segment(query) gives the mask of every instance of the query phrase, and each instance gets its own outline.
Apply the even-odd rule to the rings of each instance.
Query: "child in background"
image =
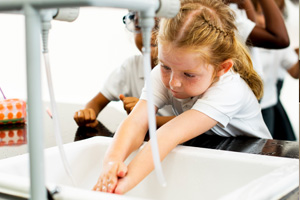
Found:
[[[299,1],[296,3],[294,3],[290,0],[275,0],[275,1],[277,4],[282,13],[287,29],[290,39],[290,45],[294,48],[300,47],[299,46]]]
[[[203,133],[220,135],[226,137],[247,136],[261,138],[272,138],[263,120],[258,99],[263,95],[263,88],[262,81],[253,68],[249,54],[244,45],[239,41],[235,35],[234,15],[231,9],[220,0],[183,0],[181,4],[181,9],[175,18],[161,20],[158,36],[158,55],[159,65],[154,68],[151,73],[153,88],[154,103],[157,110],[163,106],[170,104],[176,112],[177,116],[158,129],[156,133],[159,147],[160,158],[164,159],[173,148]],[[141,145],[148,128],[146,86],[143,90],[141,98],[127,118],[121,123],[115,135],[112,143],[108,149],[104,158],[100,176],[93,190],[121,194],[126,193],[144,179],[154,168],[151,150],[151,145],[148,141],[127,166],[123,163],[129,155]]]
[[[280,97],[282,87],[285,79],[288,73],[295,78],[295,76],[290,74],[290,72],[288,72],[283,68],[279,68],[278,74],[277,85],[276,83],[277,89],[277,103],[274,110],[275,114],[275,120],[274,137],[281,140],[292,140],[292,141],[296,140],[296,135],[293,128],[288,115],[284,107],[281,102]],[[281,11],[284,17],[291,42],[289,49],[290,48],[294,48],[298,56],[299,54],[299,1],[296,3],[289,0],[275,0]]]
[[[262,9],[264,13],[266,13],[265,17],[267,22],[265,27],[263,27],[256,25],[256,12],[251,0],[224,0],[224,2],[230,6],[235,12],[236,16],[236,21],[235,23],[237,27],[239,37],[249,48],[252,61],[255,70],[261,77],[263,80],[263,72],[262,65],[260,62],[259,53],[256,47],[261,47],[271,49],[278,49],[287,47],[289,44],[289,39],[285,25],[282,17],[280,11],[276,5],[274,1],[266,0],[260,0],[256,2],[260,4]]]
[[[98,123],[97,118],[98,115],[110,101],[114,101],[123,100],[124,108],[127,111],[128,115],[139,99],[144,85],[144,80],[143,55],[134,55],[126,60],[121,67],[113,71],[107,79],[99,93],[91,100],[87,104],[84,109],[76,112],[74,116],[74,119],[79,126],[96,127]],[[134,36],[134,40],[137,48],[141,51],[143,46],[142,41],[142,36],[138,22],[138,17],[136,12],[130,12],[122,19],[129,31],[133,32]],[[174,114],[170,106],[167,106],[159,110],[157,118],[157,126],[159,127],[167,121],[171,119]],[[151,65],[153,69],[157,63],[157,51],[156,36],[158,27],[158,19],[156,19],[156,26],[153,31],[151,41]]]
[[[278,50],[259,49],[260,54],[262,61],[264,72],[264,89],[265,93],[261,101],[262,112],[264,120],[270,131],[274,139],[283,140],[288,140],[295,141],[296,137],[293,130],[288,117],[280,101],[279,96],[277,88],[277,79],[280,68],[288,72],[290,76],[296,79],[299,79],[299,64],[298,55],[294,49],[290,47]]]
[[[251,0],[222,0],[227,4],[234,10],[237,16],[235,24],[236,22],[237,29],[241,39],[246,42],[247,46],[252,46],[265,48],[272,49],[280,49],[289,46],[289,38],[283,18],[279,9],[274,0],[256,0],[257,3],[259,3],[264,14],[265,21],[266,23],[264,27],[256,25],[255,20],[255,12]]]
[[[279,101],[277,87],[277,78],[280,70],[285,70],[295,79],[299,78],[299,63],[297,49],[295,50],[290,46],[284,49],[276,50],[258,48],[259,53],[264,73],[263,79],[264,83],[264,95],[261,101],[262,113],[266,124],[274,139],[289,140],[296,140],[294,133],[289,121],[288,117],[284,111],[283,107],[278,109],[276,104],[280,103]],[[257,0],[252,0],[256,11],[256,20],[258,26],[265,27],[265,23],[264,14],[262,10],[260,5]],[[284,0],[275,0],[279,8],[283,11],[284,6]],[[276,118],[279,118],[278,122],[275,121]]]

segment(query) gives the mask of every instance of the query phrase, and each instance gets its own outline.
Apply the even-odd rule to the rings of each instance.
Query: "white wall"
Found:
[[[127,10],[119,9],[97,8],[81,8],[79,16],[77,20],[71,23],[58,21],[53,21],[49,39],[50,62],[56,101],[61,102],[84,104],[94,96],[98,91],[103,81],[112,70],[117,67],[130,55],[139,53],[134,44],[132,36],[124,27],[122,22],[122,18],[127,12]],[[7,98],[26,98],[26,73],[24,19],[23,15],[16,15],[0,14],[0,86],[4,92]],[[296,133],[299,134],[299,81],[287,77],[283,89],[281,98],[291,120]],[[48,101],[49,97],[43,60],[41,57],[42,67],[43,100]]]
[[[50,63],[52,72],[53,84],[57,101],[77,103],[85,103],[97,93],[103,81],[112,70],[117,67],[129,56],[139,52],[134,45],[132,34],[126,30],[121,19],[128,11],[124,9],[92,8],[81,8],[78,19],[72,23],[53,20],[49,38],[49,43]],[[26,98],[26,71],[24,17],[21,15],[16,15],[0,14],[0,25],[1,29],[0,34],[0,86],[8,98]],[[48,89],[44,67],[44,60],[41,56],[43,87],[43,100],[49,100]]]

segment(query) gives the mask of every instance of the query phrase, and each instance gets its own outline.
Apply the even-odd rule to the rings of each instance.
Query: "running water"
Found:
[[[71,172],[71,169],[67,160],[63,146],[61,135],[59,122],[57,109],[54,96],[54,93],[52,81],[50,67],[49,54],[47,53],[43,53],[45,62],[46,72],[48,85],[50,97],[51,107],[53,113],[54,131],[56,142],[59,149],[60,154],[61,158],[62,161],[67,174],[70,178],[74,186],[77,186],[77,184]]]
[[[147,98],[149,127],[149,131],[151,147],[152,151],[153,160],[157,177],[161,185],[161,186],[166,187],[167,185],[163,172],[160,159],[159,150],[156,134],[156,121],[154,104],[152,86],[150,75],[151,73],[151,61],[150,52],[143,51],[144,61],[144,75],[146,79],[145,85],[146,83],[147,87]]]

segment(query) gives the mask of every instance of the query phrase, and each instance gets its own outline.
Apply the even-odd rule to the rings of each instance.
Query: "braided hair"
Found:
[[[259,100],[263,94],[263,83],[260,77],[253,68],[252,62],[247,47],[241,43],[239,39],[235,34],[236,30],[235,21],[235,14],[229,7],[219,0],[181,0],[181,8],[177,16],[171,19],[161,19],[158,36],[158,40],[160,44],[168,43],[172,43],[173,46],[180,48],[187,48],[199,53],[199,57],[215,68],[214,72],[213,81],[218,81],[218,77],[216,75],[219,70],[222,63],[231,58],[234,64],[232,69],[238,73],[245,81]]]

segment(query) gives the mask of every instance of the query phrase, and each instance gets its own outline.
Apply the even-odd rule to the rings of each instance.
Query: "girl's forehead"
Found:
[[[191,49],[187,48],[181,48],[175,47],[171,44],[159,44],[158,47],[158,58],[160,62],[169,67],[175,67],[184,70],[192,70],[204,65],[204,60],[199,56],[199,52],[197,52]]]

